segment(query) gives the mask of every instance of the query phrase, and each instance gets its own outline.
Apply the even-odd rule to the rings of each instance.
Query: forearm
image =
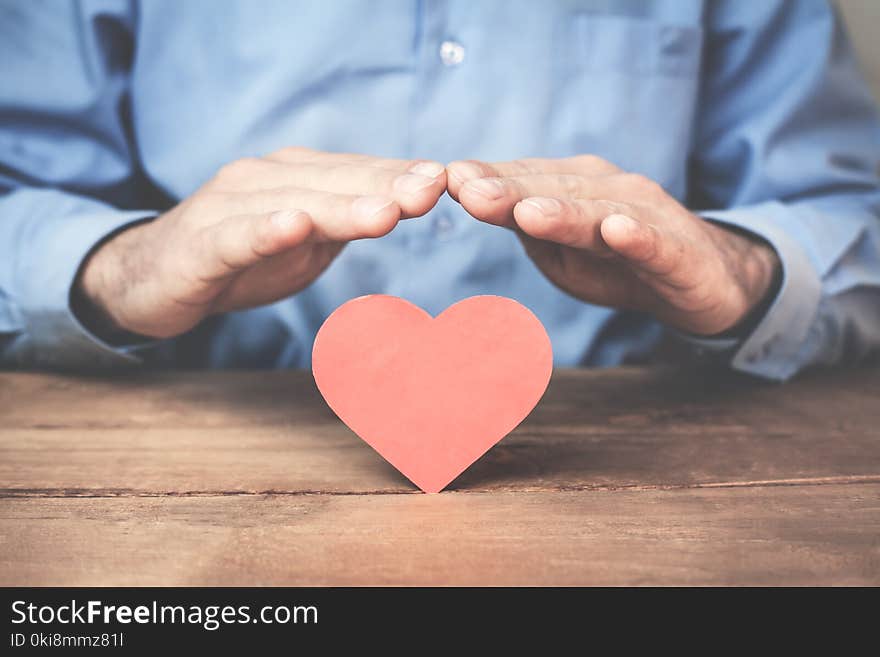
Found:
[[[71,291],[82,262],[88,252],[107,235],[130,223],[151,215],[151,211],[121,211],[94,200],[54,190],[19,188],[0,197],[0,242],[3,252],[0,261],[0,362],[3,367],[67,369],[123,366],[139,362],[136,356],[108,344],[81,324],[71,304]]]

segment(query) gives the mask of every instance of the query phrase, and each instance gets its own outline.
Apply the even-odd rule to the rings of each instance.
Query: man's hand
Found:
[[[656,183],[640,175],[626,173],[602,159],[589,155],[562,159],[529,159],[500,163],[457,161],[447,166],[449,192],[471,215],[482,221],[516,230],[531,258],[550,280],[567,292],[590,303],[648,312],[677,329],[703,335],[719,334],[737,327],[764,300],[780,264],[774,250],[766,243],[707,222],[688,211]]]
[[[437,162],[394,160],[347,154],[331,154],[293,147],[259,159],[243,159],[225,166],[205,186],[157,219],[125,230],[99,247],[83,265],[74,292],[89,305],[107,332],[122,331],[161,338],[182,334],[208,315],[270,303],[301,290],[322,272],[348,241],[383,236],[392,230],[400,219],[422,215],[432,208],[446,188],[445,168]]]

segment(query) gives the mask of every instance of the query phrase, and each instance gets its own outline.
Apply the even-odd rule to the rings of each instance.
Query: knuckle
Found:
[[[649,180],[645,175],[638,173],[625,173],[625,178],[629,184],[636,188],[648,186]]]
[[[650,197],[654,197],[662,193],[662,188],[656,181],[641,173],[626,173],[628,183],[636,190],[642,194]]]
[[[564,174],[559,176],[560,183],[565,194],[570,198],[576,198],[580,197],[583,190],[583,181],[580,176],[572,174]]]
[[[326,160],[331,162],[336,161],[344,161],[354,165],[362,166],[380,162],[383,158],[365,154],[347,152],[323,153],[315,151],[315,153],[311,158],[312,161],[317,161]]]
[[[662,186],[657,182],[649,178],[645,184],[645,188],[650,197],[654,198],[658,198],[663,196],[665,192]]]
[[[514,160],[508,163],[512,175],[526,176],[531,175],[535,175],[540,173],[544,170],[543,161],[539,158],[525,158],[523,159]]]
[[[622,170],[618,165],[611,161],[601,157],[593,155],[592,157],[596,165],[606,170],[611,172],[618,173],[622,171]]]
[[[315,176],[332,185],[344,185],[346,181],[350,180],[357,170],[357,166],[348,162],[340,162],[336,163],[329,163],[321,165],[311,165],[310,170],[314,172]],[[301,166],[299,170],[305,170]]]
[[[602,199],[594,202],[602,212],[609,215],[614,214],[623,214],[631,216],[631,206],[625,203],[609,200]]]
[[[249,157],[245,157],[228,163],[220,167],[214,178],[217,183],[228,183],[237,181],[250,174],[258,167],[261,161],[257,158]]]
[[[593,154],[580,154],[571,158],[574,163],[580,167],[591,170],[608,168],[614,166],[602,158]]]
[[[494,177],[493,179],[498,181],[501,185],[503,190],[508,194],[512,194],[519,199],[525,199],[532,195],[528,187],[515,177]]]
[[[193,196],[186,201],[187,206],[185,216],[202,217],[211,213],[217,206],[218,200],[222,206],[222,194],[209,189],[201,192]]]

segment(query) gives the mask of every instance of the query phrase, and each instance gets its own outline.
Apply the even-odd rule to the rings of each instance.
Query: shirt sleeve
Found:
[[[98,9],[83,9],[89,3],[14,3],[0,9],[0,178],[0,367],[90,368],[138,363],[134,348],[110,347],[84,328],[71,310],[70,290],[84,258],[99,241],[128,224],[157,214],[143,200],[143,183],[137,172],[136,157],[127,123],[128,68],[132,50],[130,31],[133,15],[128,2],[109,0]]]
[[[709,17],[709,38],[697,135],[693,146],[691,204],[704,218],[749,231],[771,243],[782,262],[783,279],[776,297],[750,334],[738,340],[699,340],[701,349],[728,349],[733,369],[781,381],[811,365],[855,362],[880,346],[880,130],[875,103],[860,74],[840,19],[826,2],[812,0],[794,3],[781,1],[756,4],[716,3]]]

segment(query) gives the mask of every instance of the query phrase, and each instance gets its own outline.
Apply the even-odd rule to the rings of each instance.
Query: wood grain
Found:
[[[134,378],[84,380],[37,374],[0,375],[0,494],[85,495],[251,492],[413,492],[413,486],[338,421],[319,397],[308,374],[303,372],[152,374]],[[557,371],[540,406],[522,425],[451,485],[454,490],[547,490],[614,487],[658,487],[839,477],[880,477],[880,406],[876,401],[880,372],[872,369],[841,375],[811,376],[781,387],[700,370],[623,369],[600,371]]]
[[[5,585],[479,585],[537,585],[880,584],[880,484],[861,485],[793,486],[691,490],[455,493],[436,495],[243,495],[190,498],[5,499],[0,502],[0,584]]]
[[[880,369],[815,373],[781,386],[702,369],[624,369],[556,372],[542,403],[524,423],[440,495],[423,496],[332,416],[305,372],[152,373],[92,379],[28,373],[0,374],[0,585],[694,584],[880,584]]]

